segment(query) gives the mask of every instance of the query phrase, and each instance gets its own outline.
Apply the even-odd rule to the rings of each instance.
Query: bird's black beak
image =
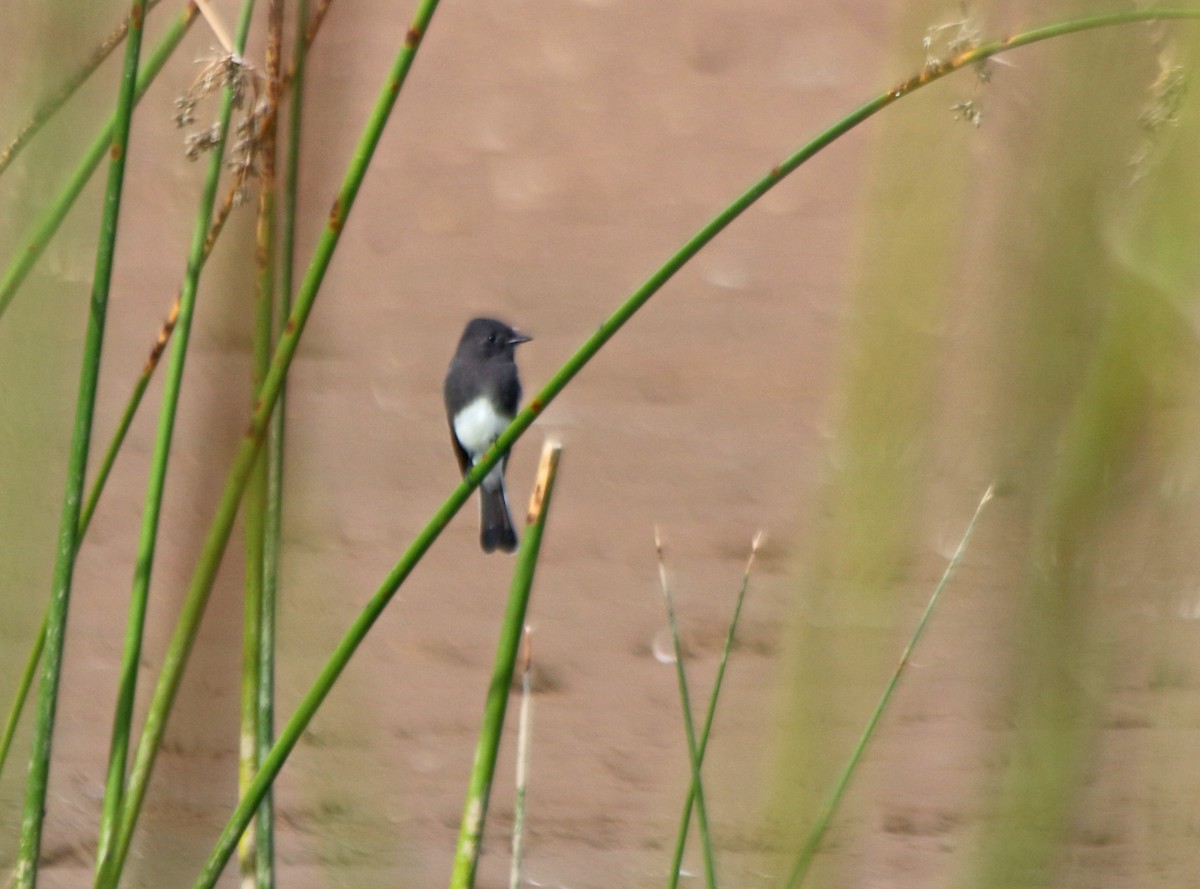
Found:
[[[513,346],[531,341],[532,337],[527,335],[521,334],[515,331],[514,331],[512,337],[508,340],[508,344]]]

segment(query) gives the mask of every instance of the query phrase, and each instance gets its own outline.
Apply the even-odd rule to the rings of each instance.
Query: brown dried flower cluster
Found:
[[[261,77],[255,69],[235,54],[226,53],[208,60],[188,90],[176,99],[174,121],[180,129],[192,129],[184,138],[185,155],[191,160],[197,160],[201,155],[218,148],[221,143],[220,125],[216,123],[194,130],[198,120],[197,106],[207,98],[228,88],[234,115],[231,124],[233,139],[225,162],[239,184],[234,203],[241,203],[244,198],[244,182],[257,175],[258,136],[262,117],[266,112],[265,102],[261,100]]]
[[[925,54],[925,67],[927,71],[942,68],[948,61],[977,48],[981,44],[980,31],[969,11],[967,2],[960,3],[961,17],[954,21],[932,26],[927,30],[921,44]],[[979,89],[990,81],[991,74],[987,59],[975,64],[976,78],[971,97],[960,101],[950,107],[955,117],[966,121],[977,128],[982,124],[983,113],[978,97]]]

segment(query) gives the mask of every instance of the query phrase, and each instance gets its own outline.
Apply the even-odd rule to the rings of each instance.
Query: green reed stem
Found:
[[[146,0],[135,0],[131,10],[129,31],[109,152],[110,162],[99,235],[88,322],[85,337],[78,398],[67,471],[67,482],[61,519],[50,607],[47,615],[44,654],[25,805],[14,884],[19,889],[32,889],[36,884],[48,785],[50,759],[70,594],[78,546],[80,508],[88,458],[108,300],[113,266],[131,119],[134,106]]]
[[[904,669],[948,583],[965,553],[983,510],[993,497],[993,486],[989,486],[982,497],[955,551],[931,596],[894,670],[851,755],[839,777],[830,796],[819,813],[813,828],[801,849],[785,884],[785,889],[795,889],[802,884],[818,848],[827,831],[885,709],[890,701]]]
[[[273,713],[272,697],[263,684],[274,669],[273,659],[265,655],[273,651],[273,626],[267,626],[265,610],[265,553],[268,530],[268,448],[259,451],[248,485],[245,508],[245,529],[246,543],[241,724],[241,744],[239,750],[239,792],[249,785],[270,743],[268,731],[265,744],[262,722]],[[282,92],[281,67],[283,0],[268,0],[265,76],[267,80],[267,119],[261,135],[258,153],[260,190],[256,234],[255,329],[253,339],[252,395],[258,392],[269,368],[274,332],[275,273],[276,125]],[[256,824],[249,827],[239,846],[239,864],[242,885],[260,884],[260,879],[273,880],[272,868],[259,866],[261,834],[274,834],[268,796],[265,800]],[[273,423],[268,436],[277,431]]]
[[[509,889],[521,889],[523,883],[524,833],[530,753],[530,746],[532,719],[532,651],[530,626],[524,625],[522,637],[523,643],[521,657],[521,695],[518,713],[516,763],[514,783],[514,810],[510,870]]]
[[[309,39],[305,39],[305,24],[309,17],[309,0],[297,0],[297,27],[291,64],[291,85],[283,192],[282,229],[280,236],[280,301],[284,318],[289,311],[292,297],[298,208],[300,154],[303,113],[305,76]],[[282,417],[282,410],[276,409],[276,418]],[[281,396],[279,408],[285,407]]]
[[[422,0],[404,43],[390,71],[348,169],[278,343],[246,432],[242,437],[190,583],[158,680],[128,781],[116,860],[117,872],[126,855],[165,728],[166,719],[177,691],[222,557],[227,546],[238,507],[266,433],[268,422],[324,277],[376,147],[436,6],[436,0]],[[237,830],[239,837],[261,800],[265,787],[257,782],[237,807],[246,817]],[[237,840],[235,836],[223,852],[222,867]]]
[[[263,575],[259,659],[258,731],[256,741],[256,771],[274,743],[276,619],[282,545],[284,444],[286,408],[286,379],[268,426],[266,449],[267,496],[263,553]],[[299,182],[300,143],[306,57],[311,37],[306,37],[309,9],[309,0],[298,0],[296,14],[297,26],[291,68],[291,86],[283,193],[278,298],[278,317],[287,317],[291,312]],[[276,882],[273,790],[268,788],[258,809],[256,832],[258,841],[256,878],[258,889],[274,889]]]
[[[79,539],[85,535],[118,454],[150,382],[169,341],[178,318],[180,296],[178,294],[167,319],[136,382],[104,456],[96,471],[80,520]],[[3,734],[0,738],[0,773],[3,767],[31,685],[31,680],[20,683],[9,712]],[[206,238],[204,257],[206,262],[232,209],[234,191],[240,186],[236,181],[231,187],[223,205],[215,216]],[[314,16],[298,29],[303,38],[296,48],[297,57],[302,57],[315,39],[331,0],[323,0]],[[45,638],[45,617],[29,654],[26,670],[32,677],[43,649]],[[287,262],[287,281],[282,313],[285,317],[290,310],[290,300],[286,299],[291,287],[291,259]],[[294,128],[298,127],[297,96],[293,94],[292,122]],[[302,0],[301,22],[306,20],[308,1]],[[283,423],[278,411],[272,418],[272,423]],[[187,9],[194,18],[195,6],[189,5]],[[295,252],[289,246],[285,251],[289,257]],[[143,69],[143,76],[151,66],[149,62]],[[295,194],[296,185],[294,181],[290,186]],[[294,233],[294,218],[290,224]],[[155,55],[163,48],[161,43]],[[296,129],[296,146],[299,137]]]
[[[116,707],[114,713],[106,786],[96,860],[96,887],[116,887],[128,849],[120,843],[119,828],[129,819],[136,821],[141,798],[129,805],[123,793],[132,727],[133,710],[152,570],[160,526],[161,511],[178,405],[190,339],[190,332],[213,212],[225,158],[224,151],[234,104],[234,88],[230,84],[224,88],[217,118],[218,140],[211,152],[192,233],[180,295],[178,314],[167,360],[159,420],[152,452],[136,557]],[[244,51],[255,0],[243,0],[234,49],[239,56]]]
[[[172,307],[130,396],[95,478],[84,508],[82,526],[86,528],[96,507],[118,453],[147,388],[169,341],[178,319],[180,295],[176,296]],[[244,180],[235,177],[219,211],[215,214],[205,239],[203,262],[207,261],[232,211],[236,195]],[[303,57],[318,33],[323,16],[321,12],[305,25],[300,27],[296,52],[297,57]],[[307,0],[301,0],[300,21],[307,21]],[[268,114],[263,126],[274,124],[274,114]],[[292,278],[288,270],[288,288]],[[283,310],[285,317],[290,307]],[[323,10],[331,0],[327,0]]]
[[[37,221],[28,239],[19,246],[12,261],[0,279],[0,319],[8,307],[20,286],[42,254],[68,212],[111,146],[118,121],[119,108],[100,132],[59,194]],[[134,102],[139,101],[181,41],[197,14],[196,6],[190,4],[176,18],[142,68],[136,86]]]
[[[729,656],[731,651],[747,589],[753,563],[761,545],[762,537],[761,531],[753,540],[750,553],[745,566],[742,580],[728,628],[709,700],[704,723],[697,743],[697,758],[699,765],[703,763]],[[692,813],[700,786],[693,775],[683,808],[668,883],[668,889],[675,889],[678,884],[683,857],[689,832]]]
[[[478,462],[469,478],[479,478],[505,454],[545,408],[624,324],[695,255],[760,198],[807,160],[879,112],[910,93],[950,74],[1012,49],[1068,34],[1109,26],[1162,19],[1200,19],[1200,9],[1157,9],[1122,12],[1052,25],[982,44],[949,60],[926,66],[922,71],[866,102],[787,157],[747,189],[688,240],[617,308],[558,370],[498,438],[488,456]],[[444,506],[460,507],[457,489]],[[460,496],[465,501],[469,489]]]
[[[990,43],[919,74],[866,103],[793,153],[736,199],[693,236],[619,306],[539,390],[431,517],[346,631],[277,738],[252,785],[232,813],[194,889],[210,889],[256,807],[342,671],[400,586],[485,476],[574,377],[636,312],[711,240],[782,179],[815,154],[907,93],[958,70],[1009,49],[1068,33],[1110,25],[1167,18],[1200,18],[1200,10],[1160,10],[1131,12],[1061,24]],[[217,553],[233,517],[224,515],[236,506],[236,498],[230,507],[223,506],[211,530],[205,553]],[[245,481],[241,450],[228,480],[226,498],[236,497]],[[197,577],[192,586],[212,581]],[[242,447],[253,453],[253,440]],[[419,38],[424,28],[412,32]],[[277,388],[267,392],[276,398]]]
[[[0,175],[4,172],[48,120],[57,112],[108,57],[124,38],[128,29],[129,21],[128,17],[98,45],[86,61],[71,74],[57,91],[38,106],[27,121],[18,131],[16,135],[0,153]],[[147,14],[160,0],[148,0],[146,7]]]
[[[680,636],[673,598],[667,576],[662,541],[656,528],[655,533],[655,544],[658,561],[660,587],[663,597],[673,647],[674,663],[684,725],[691,776],[690,784],[697,811],[706,886],[710,889],[715,889],[716,883],[713,847],[702,780],[702,757],[697,740]]]
[[[0,740],[0,773],[1,775],[14,738],[24,704],[27,698],[39,665],[44,648],[49,615],[47,611],[39,628],[34,644],[28,657],[16,690],[14,700],[10,708]]]
[[[170,313],[135,384],[104,455],[95,472],[90,490],[81,512],[79,530],[79,540],[85,536],[121,447],[176,324],[179,310],[179,295],[177,295]],[[20,717],[29,688],[23,683],[18,689],[11,707],[6,733],[10,724],[14,730]],[[206,243],[205,260],[210,252],[228,216],[224,206],[214,219]],[[45,619],[29,654],[29,669],[33,669],[41,655],[45,633]],[[0,771],[2,771],[7,748],[0,743]]]
[[[81,511],[77,540],[83,540],[95,512],[100,494],[108,477],[125,434],[128,430],[141,397],[148,385],[156,359],[152,358],[143,371],[135,387],[135,391],[118,425],[117,432],[97,470],[87,499]],[[44,648],[48,615],[44,615],[27,659],[26,664],[7,717],[3,734],[0,738],[0,774],[3,768],[39,662]],[[156,350],[166,342],[164,338]],[[173,317],[170,326],[175,323]]]
[[[471,773],[450,882],[451,889],[471,889],[474,884],[504,721],[521,640],[524,630],[526,613],[562,447],[558,442],[548,442],[543,449],[537,481],[532,499],[528,525],[517,554],[507,607],[501,624],[492,674]]]

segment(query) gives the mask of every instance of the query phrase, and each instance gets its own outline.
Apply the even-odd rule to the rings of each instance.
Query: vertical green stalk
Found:
[[[283,386],[269,425],[266,446],[267,497],[262,564],[262,594],[260,626],[258,708],[255,769],[259,769],[274,742],[274,687],[277,599],[281,562],[283,472],[286,405],[286,386]],[[286,318],[291,312],[299,182],[300,143],[303,103],[305,63],[311,38],[307,35],[309,0],[298,0],[296,8],[296,32],[293,49],[286,157],[282,202],[283,223],[281,232],[278,298],[278,317]],[[259,889],[275,889],[274,819],[273,792],[268,788],[258,809],[256,831],[258,841],[256,882]],[[279,108],[277,96],[273,107]]]
[[[48,784],[50,758],[68,609],[78,542],[80,510],[92,427],[108,299],[112,273],[131,118],[134,105],[146,0],[134,0],[109,152],[110,161],[91,296],[89,320],[85,336],[80,385],[68,465],[66,491],[60,525],[52,594],[48,614],[37,717],[35,724],[26,800],[14,882],[17,889],[33,889],[36,883]]]
[[[179,295],[174,304],[145,365],[133,389],[96,473],[79,519],[79,538],[84,536],[122,445],[156,369],[179,318]],[[3,769],[32,681],[46,641],[46,619],[43,618],[30,652],[26,667],[6,719],[4,733],[0,734],[0,774]],[[288,151],[294,151],[293,160],[289,160],[288,187],[294,199],[296,191],[296,177],[290,170],[295,169],[294,157],[299,157],[299,96],[297,91],[302,89],[302,61],[318,32],[323,19],[319,12],[307,26],[301,23],[293,70],[296,74],[292,102],[292,126],[294,134]],[[283,211],[294,215],[284,231],[284,278],[280,315],[285,318],[292,309],[289,297],[292,286],[292,258],[294,253],[295,227],[295,199]],[[204,258],[206,262],[228,218],[233,205],[233,194],[240,185],[235,181],[221,209],[215,216],[204,242]],[[270,604],[272,578],[278,570],[269,565],[277,562],[278,532],[277,516],[268,520],[276,522],[275,530],[268,530],[268,547],[266,551],[268,565],[263,612],[274,613],[275,606]],[[282,402],[271,418],[272,439],[267,448],[278,452],[274,464],[274,484],[279,487],[282,479],[282,445],[274,445],[274,427],[283,432]],[[175,28],[189,24],[196,13],[196,7],[188,5],[183,16],[174,24]],[[142,70],[143,79],[168,42],[164,41]],[[305,23],[308,0],[301,0],[300,22]],[[265,737],[260,744],[264,750],[271,748],[271,737]],[[329,7],[327,0],[321,10]]]
[[[828,829],[870,740],[897,686],[902,673],[950,579],[963,558],[982,512],[993,496],[993,489],[990,485],[980,500],[956,549],[931,596],[870,718],[807,838],[784,885],[785,889],[797,889],[803,882],[821,841]]]
[[[702,781],[702,757],[697,741],[681,642],[675,610],[666,571],[663,547],[657,528],[655,540],[660,582],[673,648],[674,662],[681,705],[691,776],[691,786],[696,805],[701,842],[706,885],[709,889],[715,889],[716,884],[713,848]],[[677,881],[678,866],[671,881]]]
[[[297,32],[295,37],[291,67],[291,86],[283,193],[283,223],[280,235],[280,300],[283,318],[288,314],[292,297],[296,232],[298,209],[299,170],[305,76],[307,56],[310,39],[305,35],[309,14],[309,0],[297,0],[296,17]]]
[[[530,521],[517,555],[509,597],[502,623],[471,774],[450,883],[451,889],[469,889],[473,887],[506,710],[545,523],[562,448],[557,442],[548,442],[544,448],[531,507]]]
[[[42,254],[61,223],[115,139],[120,111],[119,107],[94,141],[62,190],[35,224],[32,232],[26,241],[18,247],[13,260],[0,279],[0,319],[23,281]],[[181,41],[197,14],[195,5],[190,3],[172,24],[147,60],[138,77],[133,102],[139,101]]]
[[[186,594],[179,617],[163,663],[128,779],[114,864],[118,873],[132,841],[132,836],[165,729],[166,720],[180,684],[246,486],[289,367],[313,307],[322,282],[383,131],[437,5],[437,0],[422,0],[375,105],[346,174],[279,340],[246,433],[240,442]],[[244,795],[236,810],[244,820],[221,850],[223,856],[218,867],[212,860],[201,881],[215,881],[242,831],[257,808],[265,788],[256,780],[253,791]]]
[[[239,749],[239,793],[249,787],[261,759],[263,708],[269,716],[273,709],[271,698],[264,688],[265,675],[273,671],[271,659],[264,656],[274,640],[263,637],[269,631],[264,614],[265,554],[268,519],[268,451],[262,450],[258,455],[247,487],[245,521],[246,546],[241,714],[241,743]],[[275,290],[275,259],[276,125],[282,92],[281,67],[283,0],[269,0],[266,50],[267,116],[258,147],[260,191],[256,233],[255,325],[251,379],[251,399],[259,390],[269,367],[272,345]],[[270,879],[270,868],[259,867],[259,831],[252,825],[243,837],[239,849],[239,864],[243,886],[258,882],[260,874]],[[260,825],[268,834],[273,828],[269,817],[259,817]]]
[[[523,881],[522,874],[524,851],[524,827],[526,808],[532,716],[532,652],[529,625],[523,628],[523,646],[521,658],[521,695],[518,716],[514,812],[509,889],[521,889]]]
[[[233,109],[234,87],[231,83],[224,87],[218,119],[219,137],[213,149],[194,225],[180,297],[179,312],[169,353],[158,426],[152,454],[134,572],[117,701],[114,713],[105,792],[96,860],[96,886],[116,886],[123,861],[114,861],[115,843],[124,805],[123,792],[146,610],[169,459],[200,274],[204,264],[205,246],[223,165],[225,144]],[[244,0],[234,51],[241,55],[247,37],[254,0]]]
[[[761,531],[753,540],[733,612],[731,617],[710,696],[704,723],[699,738],[697,748],[697,758],[699,765],[703,763],[729,656],[736,633],[753,563],[762,542]],[[693,775],[685,801],[668,881],[668,889],[677,887],[693,809],[700,786]]]
[[[263,459],[264,453],[260,451],[247,485],[245,521],[246,562],[244,572],[243,629],[240,713],[240,739],[238,757],[238,793],[243,794],[252,780],[258,766],[259,710],[262,667],[263,549],[265,529],[266,469]],[[241,886],[250,886],[256,881],[258,872],[256,831],[253,823],[242,837],[238,847],[238,863]],[[256,331],[254,352],[258,351],[258,336]]]

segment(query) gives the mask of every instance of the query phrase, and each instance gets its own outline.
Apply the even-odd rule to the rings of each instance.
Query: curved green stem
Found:
[[[924,71],[883,94],[872,99],[812,139],[751,186],[692,237],[618,307],[543,386],[431,517],[346,631],[283,729],[249,789],[235,808],[195,888],[210,889],[262,797],[358,647],[404,581],[484,477],[523,434],[548,405],[632,316],[711,240],[782,179],[815,154],[907,93],[965,67],[1010,49],[1066,34],[1112,25],[1168,18],[1200,19],[1200,10],[1158,10],[1129,12],[1053,25],[984,45]],[[241,455],[229,483],[237,484]],[[216,524],[211,534],[220,531]]]

